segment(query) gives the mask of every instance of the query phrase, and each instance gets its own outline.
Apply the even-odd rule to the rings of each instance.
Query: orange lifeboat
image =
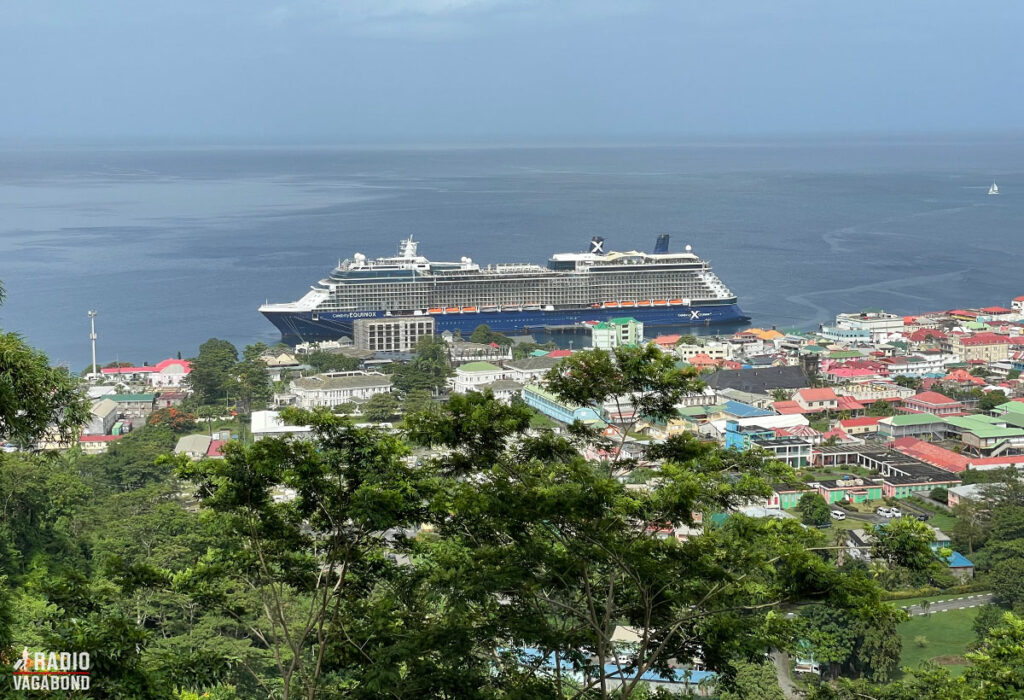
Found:
[[[615,308],[619,306],[619,302],[613,301],[607,301],[609,302],[604,302],[604,307],[607,308]]]
[[[443,313],[443,309],[439,307],[435,308],[429,308],[428,311],[429,314],[439,314]]]
[[[653,305],[651,304],[653,303],[649,300],[645,300],[637,302],[637,306],[644,306],[644,307]]]
[[[469,307],[463,307],[462,310],[463,313],[473,313],[477,311],[477,307],[471,306]]]
[[[659,306],[663,306],[668,305],[669,302],[666,300],[654,300],[652,305]]]
[[[624,301],[620,303],[621,308],[622,307],[632,307],[636,304],[632,301]]]
[[[683,301],[682,299],[673,299],[668,302],[672,305],[680,305],[684,302]]]
[[[446,314],[451,313],[458,313],[460,309],[457,307],[446,307],[444,311]]]

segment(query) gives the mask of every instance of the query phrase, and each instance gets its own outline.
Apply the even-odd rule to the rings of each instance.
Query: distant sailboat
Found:
[[[993,183],[989,189],[988,192],[989,195],[997,195],[999,194],[999,190],[998,186],[994,181]]]

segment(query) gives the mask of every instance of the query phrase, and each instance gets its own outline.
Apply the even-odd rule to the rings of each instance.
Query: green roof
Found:
[[[994,409],[998,414],[1009,413],[1024,413],[1024,402],[1016,401],[1009,401],[998,406]]]
[[[856,350],[838,350],[830,353],[828,357],[835,359],[844,359],[862,357],[863,353]]]
[[[499,371],[502,369],[501,368],[491,363],[484,361],[476,361],[461,365],[457,369],[470,372]]]
[[[631,323],[637,323],[636,319],[632,317],[620,317],[611,319],[611,323],[618,325],[625,325]]]
[[[927,424],[944,422],[942,418],[928,413],[922,413],[920,414],[906,414],[893,416],[889,419],[892,425],[897,426],[924,425]]]
[[[610,324],[602,321],[591,327],[594,329],[606,330],[612,327]]]
[[[820,353],[827,352],[827,348],[821,346],[815,345],[809,345],[802,348],[802,350],[811,353]]]
[[[118,402],[140,402],[147,401],[152,402],[155,398],[155,393],[138,393],[136,394],[117,394],[109,395],[102,397]]]

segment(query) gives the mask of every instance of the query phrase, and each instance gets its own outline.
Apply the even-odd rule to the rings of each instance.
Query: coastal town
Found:
[[[175,454],[188,459],[223,459],[227,443],[253,444],[268,438],[308,439],[316,428],[288,422],[289,409],[322,410],[350,417],[354,423],[401,434],[407,416],[458,397],[483,393],[507,405],[529,407],[533,429],[566,434],[581,425],[600,438],[579,447],[586,460],[613,464],[617,478],[631,489],[656,489],[660,464],[656,448],[681,437],[738,454],[753,454],[791,467],[799,481],[773,484],[771,494],[717,512],[695,514],[696,524],[649,524],[650,535],[684,542],[738,513],[752,518],[790,520],[834,532],[845,557],[871,564],[878,527],[909,517],[925,523],[931,534],[931,548],[947,574],[917,591],[940,598],[982,590],[983,603],[992,595],[976,583],[975,543],[962,521],[980,510],[1006,476],[1024,468],[1024,299],[1022,295],[1005,306],[948,310],[905,316],[874,309],[840,314],[814,331],[752,327],[727,335],[656,333],[629,315],[587,324],[570,350],[528,335],[503,335],[481,325],[469,338],[446,331],[436,335],[430,319],[357,319],[352,337],[288,346],[249,345],[241,357],[230,343],[211,339],[193,359],[171,358],[139,365],[122,362],[86,369],[84,388],[91,402],[89,418],[72,442],[53,434],[31,445],[4,444],[4,451],[68,451],[102,456],[129,436],[159,425],[175,427]],[[699,380],[699,388],[679,396],[670,415],[649,416],[622,395],[597,403],[570,403],[549,385],[551,377],[582,350],[615,350],[655,346],[679,370]],[[696,657],[648,680],[668,690],[711,694],[715,675]],[[775,662],[792,674],[822,674],[827,665],[810,650]],[[627,650],[637,643],[637,630],[620,625],[613,638]],[[409,455],[412,465],[442,454],[422,447]],[[277,491],[276,500],[295,498],[294,488]],[[219,361],[224,377],[207,376]],[[892,579],[893,596],[904,586]]]

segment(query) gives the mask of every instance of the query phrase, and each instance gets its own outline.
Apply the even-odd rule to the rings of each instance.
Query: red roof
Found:
[[[984,307],[980,309],[981,312],[991,314],[999,314],[1012,313],[1010,309],[998,306],[991,306],[989,307]]]
[[[805,409],[800,406],[796,401],[789,400],[787,401],[783,401],[773,402],[772,407],[778,413],[782,415],[792,415],[804,413]]]
[[[654,338],[651,342],[652,342],[658,345],[665,345],[674,346],[682,336],[678,334],[670,334],[668,335],[661,335]]]
[[[978,313],[974,312],[960,309],[955,309],[947,312],[948,315],[953,316],[962,316],[972,318],[976,318]]]
[[[212,440],[206,454],[209,457],[223,457],[222,447],[227,442],[224,440]]]
[[[125,435],[84,435],[79,437],[79,442],[91,443],[112,442],[121,439]]]
[[[972,336],[962,337],[959,341],[964,345],[968,345],[973,346],[978,345],[1009,344],[1009,338],[1004,335],[1000,335],[990,332],[984,333],[978,333]]]
[[[805,401],[834,401],[839,399],[832,388],[823,388],[813,389],[809,388],[800,390],[796,393]]]
[[[965,471],[969,463],[968,458],[939,446],[912,437],[896,439],[890,444],[893,448],[902,453],[920,460],[933,466],[955,473]]]
[[[934,339],[944,339],[948,337],[947,334],[942,331],[935,329],[919,329],[906,336],[909,341],[916,342],[926,342],[929,338]]]
[[[866,417],[851,418],[838,421],[839,425],[845,428],[862,427],[876,425],[884,418],[880,416],[864,416]]]
[[[865,408],[863,403],[851,396],[844,395],[838,397],[837,410],[841,411],[846,410],[852,411],[855,410],[861,410]]]
[[[556,358],[562,358],[571,356],[572,352],[569,350],[558,349],[560,350],[554,350],[548,353],[547,357]]]
[[[938,392],[932,391],[926,391],[906,398],[904,401],[922,403],[937,406],[952,404],[958,404],[961,403]]]
[[[183,373],[188,374],[191,370],[190,362],[186,360],[181,360],[174,358],[168,358],[152,366],[148,365],[140,367],[119,367],[103,368],[100,373],[107,374],[125,374],[146,373],[161,372],[166,368],[173,365],[179,365],[183,368]]]
[[[943,381],[952,381],[960,383],[970,383],[983,385],[986,383],[982,378],[974,376],[965,370],[961,369],[957,369],[947,375],[943,379]]]

